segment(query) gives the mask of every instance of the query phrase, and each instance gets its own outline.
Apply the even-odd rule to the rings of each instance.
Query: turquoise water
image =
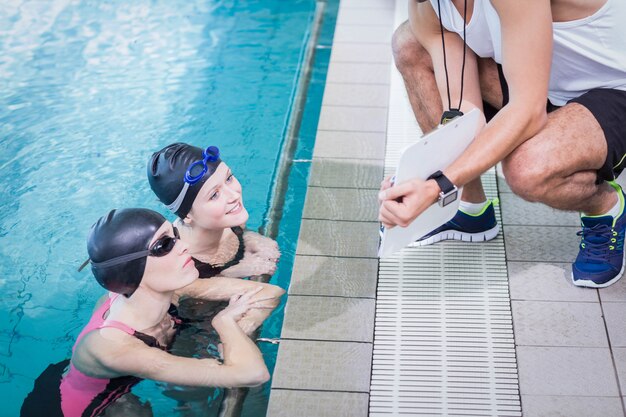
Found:
[[[203,146],[210,144],[219,146],[223,156],[243,184],[245,203],[251,215],[248,226],[254,230],[263,223],[301,54],[315,7],[314,0],[212,1],[40,1],[29,0],[2,5],[0,11],[0,172],[3,178],[0,187],[0,288],[4,294],[0,302],[0,416],[18,415],[22,400],[32,389],[33,381],[47,365],[69,357],[74,339],[88,319],[95,301],[103,292],[89,272],[77,273],[76,268],[86,258],[85,239],[90,224],[113,207],[143,206],[165,213],[147,186],[144,163],[152,152],[171,142],[183,141]],[[162,386],[145,380],[132,391],[151,402],[154,415],[191,415],[186,411],[173,412],[178,403],[161,394]],[[298,228],[292,225],[279,233],[284,261],[277,276],[288,277]],[[274,321],[263,332],[276,336],[281,323]],[[267,362],[272,366],[275,349],[265,348]],[[290,196],[286,205],[286,212],[299,197]]]

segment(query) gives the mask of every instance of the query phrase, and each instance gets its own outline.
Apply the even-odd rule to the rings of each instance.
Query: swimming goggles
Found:
[[[179,209],[190,186],[196,184],[201,180],[208,170],[208,163],[218,161],[220,154],[219,149],[215,146],[208,146],[203,152],[203,159],[193,162],[188,168],[185,173],[184,180],[184,184],[183,188],[175,200],[171,204],[167,205],[168,209],[175,213]]]
[[[80,271],[89,263],[98,268],[105,268],[128,262],[148,256],[161,257],[165,256],[172,251],[176,243],[180,238],[180,236],[177,228],[173,226],[174,237],[165,235],[156,240],[150,247],[149,249],[120,256],[101,262],[92,262],[91,259],[86,260],[77,271]]]

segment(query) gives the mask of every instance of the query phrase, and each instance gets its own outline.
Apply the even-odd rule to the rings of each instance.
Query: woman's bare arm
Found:
[[[224,363],[211,359],[202,359],[186,358],[173,355],[156,348],[149,347],[137,339],[116,329],[104,329],[95,337],[88,342],[90,346],[83,346],[103,369],[118,376],[131,375],[143,378],[183,385],[228,387],[253,386],[263,383],[269,379],[269,374],[259,350],[243,331],[237,323],[242,316],[252,309],[262,308],[252,301],[255,292],[251,291],[239,297],[232,297],[230,305],[214,318],[213,325],[219,335],[224,347]]]
[[[198,279],[191,284],[177,291],[177,296],[208,300],[219,301],[229,300],[232,296],[244,293],[255,289],[260,288],[259,292],[252,297],[252,301],[265,308],[250,309],[239,321],[239,324],[246,334],[250,334],[263,323],[263,322],[280,302],[280,298],[285,292],[283,289],[275,285],[255,282],[235,278],[217,277],[213,277],[209,279]]]

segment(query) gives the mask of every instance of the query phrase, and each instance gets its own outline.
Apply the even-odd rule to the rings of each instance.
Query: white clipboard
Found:
[[[426,134],[415,143],[404,149],[400,157],[395,176],[395,183],[399,184],[415,178],[425,180],[432,174],[438,170],[442,171],[458,158],[472,142],[477,132],[481,113],[478,109],[474,109],[469,112]],[[453,218],[458,209],[462,188],[460,188],[457,200],[443,207],[435,203],[418,216],[411,224],[404,228],[397,226],[391,229],[381,228],[382,235],[378,254],[380,258],[389,256],[440,226]]]

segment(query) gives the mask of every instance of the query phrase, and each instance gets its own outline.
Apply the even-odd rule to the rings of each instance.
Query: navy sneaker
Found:
[[[481,212],[475,215],[466,213],[459,209],[453,219],[414,242],[411,246],[424,246],[445,240],[458,240],[472,242],[488,241],[496,237],[499,231],[499,226],[497,223],[495,215],[494,204],[497,204],[497,199],[489,201]]]
[[[610,184],[618,191],[619,195],[621,208],[619,216],[615,218],[609,215],[603,216],[581,216],[582,230],[576,234],[582,237],[578,256],[572,266],[572,278],[574,285],[583,287],[600,288],[607,287],[620,279],[624,271],[624,241],[626,226],[626,216],[624,212],[624,194],[618,184]]]

